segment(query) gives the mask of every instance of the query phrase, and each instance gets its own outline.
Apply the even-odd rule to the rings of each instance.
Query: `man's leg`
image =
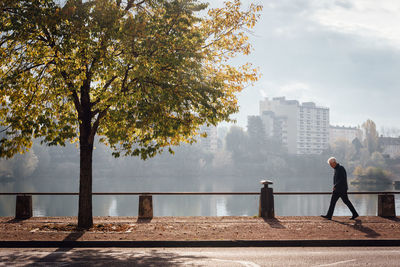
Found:
[[[340,196],[343,202],[345,203],[352,213],[353,217],[358,217],[358,214],[348,197],[348,196],[347,192],[344,193],[340,195],[342,196]]]
[[[333,216],[334,209],[337,201],[338,200],[340,195],[334,192],[333,191],[331,198],[331,200],[329,208],[326,216],[330,218]]]

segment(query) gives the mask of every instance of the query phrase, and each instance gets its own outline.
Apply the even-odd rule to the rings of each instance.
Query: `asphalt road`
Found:
[[[118,266],[227,266],[231,267],[238,266],[254,267],[261,266],[374,266],[399,266],[400,260],[400,247],[322,247],[295,248],[290,248],[148,248],[144,249],[136,248],[110,248],[92,249],[86,248],[78,249],[58,248],[60,249],[0,248],[0,266]]]

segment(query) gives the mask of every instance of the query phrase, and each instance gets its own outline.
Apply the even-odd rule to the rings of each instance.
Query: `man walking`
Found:
[[[321,215],[321,217],[325,218],[330,220],[333,215],[335,206],[338,199],[341,198],[344,203],[345,203],[352,213],[352,217],[349,219],[356,219],[359,215],[350,201],[347,192],[348,188],[347,179],[347,174],[345,168],[338,163],[334,157],[330,157],[327,162],[334,170],[334,175],[333,179],[334,184],[333,191],[329,208],[327,215]]]

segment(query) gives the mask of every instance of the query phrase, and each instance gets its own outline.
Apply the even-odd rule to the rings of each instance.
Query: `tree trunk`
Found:
[[[92,207],[92,165],[93,145],[88,142],[85,144],[81,142],[80,145],[80,176],[79,199],[78,224],[79,228],[89,229],[93,226]]]
[[[93,226],[92,205],[92,166],[93,144],[93,140],[94,138],[91,134],[92,129],[91,120],[91,114],[89,96],[87,93],[81,97],[82,108],[80,127],[80,176],[79,199],[78,224],[78,228],[88,229]],[[85,90],[87,92],[90,90]]]

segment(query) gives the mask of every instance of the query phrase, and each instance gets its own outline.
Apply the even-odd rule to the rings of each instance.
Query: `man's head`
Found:
[[[330,157],[327,162],[332,168],[335,168],[337,164],[336,158],[334,157]]]

